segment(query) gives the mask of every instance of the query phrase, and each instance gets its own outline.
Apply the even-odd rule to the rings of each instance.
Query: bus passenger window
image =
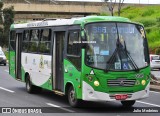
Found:
[[[39,36],[38,38],[39,34],[39,30],[32,30],[31,33],[31,41],[38,41],[38,40]]]
[[[39,30],[31,30],[31,34],[30,41],[28,47],[28,52],[32,52],[36,53],[38,49],[39,39]]]
[[[42,53],[46,54],[50,54],[50,49],[51,51],[50,47],[51,49],[51,30],[49,29],[43,29],[45,30],[41,30],[40,39],[39,48],[39,52]]]
[[[67,51],[68,54],[71,55],[80,55],[80,49],[81,51],[80,47],[81,43],[80,39],[79,32],[78,30],[74,31],[70,31],[68,35]]]
[[[28,51],[29,39],[29,30],[25,30],[23,36],[24,34],[23,38],[22,47],[22,52],[27,52]]]

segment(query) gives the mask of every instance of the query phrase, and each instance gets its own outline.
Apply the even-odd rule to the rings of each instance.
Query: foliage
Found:
[[[155,53],[158,55],[160,55],[160,48],[156,48]]]
[[[105,12],[102,12],[101,11],[100,16],[109,16],[109,14]]]
[[[4,53],[6,57],[6,59],[9,59],[9,53],[10,52],[6,51]]]
[[[143,24],[145,27],[149,27],[155,25],[156,25],[156,19],[148,18],[146,19],[140,20],[139,22]]]
[[[118,0],[120,1],[112,0],[104,0],[107,4],[107,6],[112,16],[114,15],[115,6],[117,3],[118,7],[118,16],[120,16],[121,10],[124,0]]]
[[[142,16],[146,17],[144,16],[149,16],[155,13],[156,12],[152,9],[148,9],[142,13]]]
[[[2,24],[3,26],[2,17],[2,13],[0,13],[0,26],[1,24],[0,31],[0,46],[4,45],[3,44],[2,42],[3,38],[3,31]],[[3,3],[4,2],[0,2],[0,11],[2,11]]]
[[[0,10],[2,10],[4,4],[2,4],[4,3],[0,1]]]
[[[160,11],[159,13],[160,6],[158,5],[151,5],[147,6],[128,6],[122,9],[121,11],[121,15],[122,17],[126,17],[130,19],[135,22],[139,22],[143,24],[146,30],[147,37],[150,49],[154,49],[160,47]],[[119,14],[117,13],[116,13],[117,15]]]
[[[15,13],[14,15],[14,10],[13,6],[6,8],[5,7],[2,11],[3,6],[3,2],[0,2],[0,12],[1,10],[0,17],[0,26],[1,24],[0,31],[0,45],[3,47],[7,47],[8,45],[9,34],[10,26],[14,21],[14,17]],[[4,23],[2,18],[3,17],[5,18],[4,19]],[[2,13],[3,13],[3,15],[2,17]]]

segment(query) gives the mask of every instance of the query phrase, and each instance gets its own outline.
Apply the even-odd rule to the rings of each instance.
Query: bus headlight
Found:
[[[99,86],[99,82],[98,81],[94,81],[94,85],[97,86]]]
[[[145,79],[144,81],[143,79],[141,82],[142,85],[145,85],[146,83]]]

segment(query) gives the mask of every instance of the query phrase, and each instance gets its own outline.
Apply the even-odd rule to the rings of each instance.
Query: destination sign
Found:
[[[43,21],[45,22],[32,23],[27,24],[27,27],[37,27],[44,26],[48,26],[48,22]]]
[[[113,27],[109,28],[111,27],[100,26],[96,26],[92,28],[93,33],[105,33],[103,34],[108,33],[117,33],[117,28],[115,27]],[[135,33],[135,28],[133,27],[118,27],[118,31],[120,33]]]

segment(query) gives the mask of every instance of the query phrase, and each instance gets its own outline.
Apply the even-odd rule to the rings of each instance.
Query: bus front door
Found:
[[[16,79],[20,79],[21,81],[21,42],[23,38],[22,33],[18,33],[20,32],[16,33],[16,59],[15,57],[16,62],[15,60],[16,65],[15,69]]]
[[[63,61],[64,57],[63,59],[64,53],[63,55],[64,51],[64,44],[65,32],[63,31],[59,32],[55,32],[54,36],[54,40],[53,55],[53,71],[54,69],[53,74],[53,89],[60,91],[62,91],[63,93],[64,82],[63,71],[64,73],[63,68],[64,70],[63,65]]]

